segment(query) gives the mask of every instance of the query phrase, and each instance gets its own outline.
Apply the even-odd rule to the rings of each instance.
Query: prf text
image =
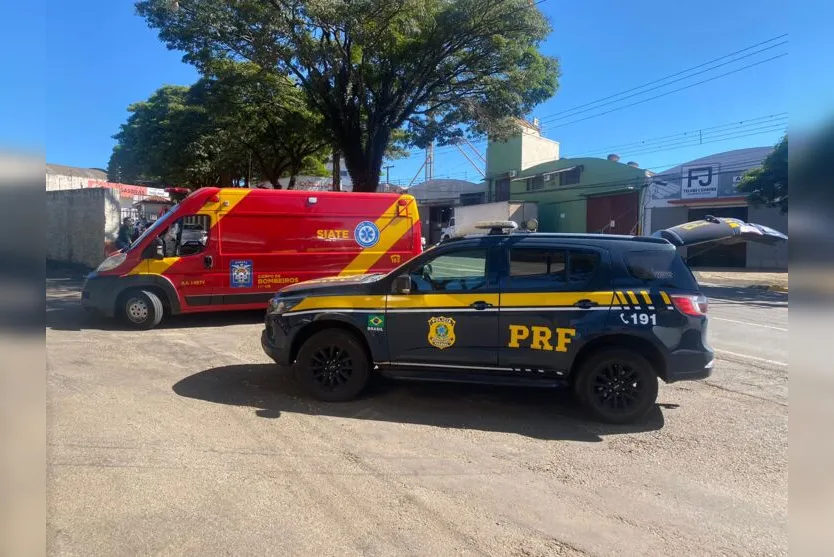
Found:
[[[557,328],[552,330],[548,327],[540,326],[514,325],[509,325],[509,348],[521,348],[523,343],[528,349],[562,352],[567,352],[569,344],[576,333],[576,330],[572,328]]]

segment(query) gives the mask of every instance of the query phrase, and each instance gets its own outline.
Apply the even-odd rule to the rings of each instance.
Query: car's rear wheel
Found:
[[[144,330],[151,329],[161,322],[164,312],[163,305],[159,297],[153,292],[145,290],[132,290],[120,297],[120,310],[123,321],[133,328]]]
[[[345,401],[355,398],[368,383],[370,372],[370,362],[367,354],[360,342],[352,335],[339,329],[328,329],[315,334],[304,343],[298,353],[295,364],[295,375],[300,384],[315,398],[325,401]]]
[[[638,353],[623,349],[606,349],[592,356],[580,366],[574,384],[574,391],[580,403],[594,418],[608,423],[623,424],[632,422],[646,415],[656,402],[658,391],[658,380],[656,371],[649,361]]]

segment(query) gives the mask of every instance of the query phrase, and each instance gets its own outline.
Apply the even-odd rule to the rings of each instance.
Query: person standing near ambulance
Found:
[[[118,231],[116,243],[117,248],[121,250],[125,250],[129,247],[131,243],[132,221],[131,217],[125,217]]]

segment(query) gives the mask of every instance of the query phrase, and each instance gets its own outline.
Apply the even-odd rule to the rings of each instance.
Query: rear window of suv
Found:
[[[698,290],[697,282],[686,264],[675,250],[646,250],[644,251],[632,251],[624,252],[625,265],[630,275],[646,285],[687,290]]]

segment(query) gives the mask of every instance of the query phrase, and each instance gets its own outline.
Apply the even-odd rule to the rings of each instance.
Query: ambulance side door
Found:
[[[582,247],[526,244],[509,247],[507,254],[507,272],[502,275],[499,320],[499,366],[519,370],[527,373],[554,378],[566,376],[579,349],[590,338],[604,331],[613,296],[609,281],[610,271],[610,254],[605,250]]]
[[[208,215],[192,214],[179,218],[159,236],[164,241],[166,257],[161,260],[150,260],[150,268],[165,269],[162,273],[174,286],[184,309],[205,307],[211,304],[211,295],[218,285],[218,280],[206,263],[217,250],[217,230],[209,225],[211,221]]]

